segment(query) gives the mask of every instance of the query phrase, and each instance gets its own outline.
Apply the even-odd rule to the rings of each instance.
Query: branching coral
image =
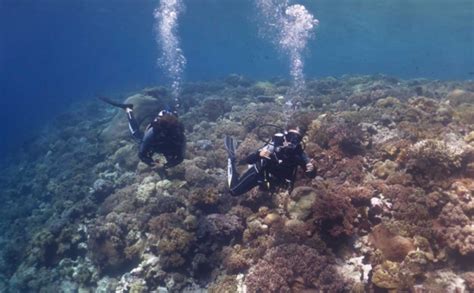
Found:
[[[440,140],[429,139],[418,142],[408,149],[406,156],[403,160],[411,172],[420,172],[428,174],[436,178],[444,177],[453,173],[461,169],[466,164],[466,160],[471,156],[474,150],[465,144],[462,140],[450,142]]]
[[[101,202],[109,195],[114,191],[114,188],[113,183],[108,180],[101,179],[97,179],[94,183],[92,188],[91,190],[91,194],[97,202]]]
[[[461,89],[454,89],[454,90],[448,93],[447,98],[450,104],[454,106],[458,106],[464,104],[473,104],[474,102],[474,92]]]
[[[233,111],[232,116],[237,121],[241,122],[245,129],[249,132],[254,130],[258,127],[265,124],[279,124],[279,121],[285,121],[284,113],[282,113],[280,106],[275,104],[259,104],[249,103],[245,108],[235,109],[238,111]],[[266,115],[262,115],[263,112]]]
[[[222,115],[227,112],[230,111],[231,108],[229,104],[225,99],[211,97],[206,99],[202,102],[201,107],[202,116],[207,117],[209,121],[214,121]]]
[[[354,155],[363,153],[366,143],[366,139],[362,129],[358,125],[339,120],[331,121],[333,119],[326,119],[321,124],[317,132],[311,132],[311,127],[309,134],[314,133],[314,137],[309,137],[310,141],[314,141],[324,148],[337,147],[346,154],[350,155]]]
[[[228,273],[238,273],[243,271],[249,267],[252,262],[253,257],[255,257],[255,251],[250,248],[244,248],[240,245],[236,245],[232,247],[225,247],[222,252],[224,257],[223,264]]]
[[[303,244],[316,249],[321,252],[326,250],[326,243],[320,238],[321,236],[318,232],[315,225],[309,221],[305,222],[299,220],[293,219],[287,220],[279,219],[274,222],[270,228],[270,234],[275,244],[288,244],[290,243]]]
[[[315,159],[315,163],[317,170],[317,174],[325,178],[331,178],[332,181],[337,181],[341,184],[347,181],[357,183],[361,182],[364,178],[365,174],[364,157],[360,156],[354,156],[350,158],[345,157],[339,152],[331,150],[327,150],[319,154]]]
[[[175,212],[178,208],[182,207],[186,206],[185,205],[181,199],[171,196],[160,196],[156,197],[153,197],[149,199],[148,203],[145,207],[144,210],[153,216],[155,215],[159,215],[165,213],[171,213]]]
[[[212,214],[205,217],[201,218],[198,224],[198,237],[200,238],[209,237],[215,240],[220,240],[225,242],[240,237],[244,227],[237,216],[233,215]]]
[[[89,224],[88,229],[89,235],[88,244],[90,257],[96,265],[104,271],[111,273],[120,272],[127,269],[137,263],[139,259],[143,244],[139,232],[144,227],[144,221],[141,217],[137,217],[126,214],[117,214],[113,212],[102,218],[96,218],[97,221]]]
[[[365,207],[370,206],[370,202],[373,197],[375,193],[375,190],[369,186],[361,185],[343,185],[339,187],[339,192],[350,199],[352,204],[356,207],[367,206]]]
[[[393,204],[391,210],[396,227],[397,234],[408,236],[421,235],[429,238],[432,232],[431,225],[431,217],[428,204],[429,199],[425,194],[423,190],[419,188],[407,187],[400,185],[387,185],[382,192]]]
[[[175,213],[163,213],[156,217],[151,218],[148,223],[149,231],[160,238],[166,230],[174,227],[178,227],[182,228],[183,222],[184,222],[184,218],[182,216]]]
[[[197,208],[207,213],[212,212],[216,212],[218,203],[219,203],[220,195],[219,191],[216,188],[211,187],[207,188],[197,188],[189,194],[189,200],[192,206]]]
[[[182,266],[188,258],[188,253],[196,241],[196,238],[193,232],[185,230],[189,227],[188,223],[189,219],[175,213],[164,213],[159,216],[153,218],[148,222],[149,229],[152,234],[150,238],[151,242],[150,249],[156,254],[160,256],[160,264],[166,270]]]
[[[157,246],[160,257],[160,263],[164,269],[174,268],[182,266],[186,260],[186,255],[190,249],[195,239],[193,234],[183,229],[179,228],[174,228],[172,229],[167,229],[162,235],[158,242]]]
[[[344,190],[335,188],[324,193],[319,197],[317,197],[314,203],[313,208],[314,219],[322,231],[334,237],[343,236],[351,236],[354,232],[354,223],[357,216],[357,211],[351,203],[351,199],[343,193]]]
[[[294,289],[314,289],[322,291],[337,292],[341,292],[344,290],[345,282],[336,272],[334,262],[330,256],[321,255],[317,250],[304,245],[290,244],[278,246],[268,250],[263,259],[259,260],[257,264],[251,267],[248,275],[245,281],[249,292],[290,292]]]
[[[237,284],[236,277],[235,275],[226,275],[218,280],[208,288],[209,293],[233,292],[238,292],[238,288]]]
[[[389,261],[385,261],[384,263],[375,267],[372,277],[372,281],[376,286],[380,288],[391,289],[396,289],[400,286],[401,280],[400,282],[399,272],[400,268],[398,263],[393,262]]]
[[[130,143],[124,115],[96,105],[81,107],[76,113],[61,117],[48,133],[35,140],[11,161],[14,165],[2,169],[0,184],[5,196],[0,227],[6,233],[0,240],[1,261],[0,290],[34,292],[125,290],[136,292],[169,290],[173,292],[208,289],[215,292],[242,292],[246,284],[249,292],[336,292],[349,289],[335,270],[333,251],[337,254],[337,267],[351,266],[358,286],[353,291],[410,290],[453,291],[464,283],[473,291],[472,272],[465,272],[474,253],[472,218],[474,213],[472,177],[474,173],[472,119],[472,83],[417,80],[405,81],[381,76],[330,78],[308,82],[308,91],[293,115],[286,116],[281,105],[289,86],[288,82],[275,80],[251,86],[245,79],[233,76],[226,82],[193,83],[183,89],[181,121],[186,125],[187,153],[185,162],[158,174],[137,160],[135,145]],[[268,123],[284,126],[288,120],[307,130],[304,150],[314,162],[319,176],[312,180],[297,179],[292,193],[278,192],[273,194],[255,189],[241,197],[231,197],[227,192],[225,176],[227,154],[223,146],[223,135],[231,135],[240,142],[236,156],[241,159],[262,145],[256,134],[258,125]],[[166,101],[164,89],[149,89],[129,99],[136,105],[136,116],[143,127]],[[269,139],[276,128],[259,130]],[[371,231],[371,241],[378,250],[370,246],[367,234]],[[383,231],[374,224],[383,223]]]
[[[126,263],[125,252],[125,244],[123,240],[125,232],[117,225],[113,223],[108,223],[102,226],[94,227],[89,228],[90,233],[89,246],[91,249],[92,256],[93,261],[106,271],[112,271],[119,270]]]
[[[51,266],[58,260],[57,249],[57,244],[55,241],[54,235],[48,231],[42,230],[35,235],[31,244],[30,250],[28,254],[28,262],[32,263],[36,263],[43,266]]]
[[[466,215],[460,206],[448,203],[443,208],[437,222],[438,226],[435,226],[436,235],[444,241],[444,243],[452,249],[456,250],[463,255],[474,254],[474,226],[472,216],[470,217]]]
[[[474,290],[474,272],[468,272],[464,274],[463,277],[467,286],[469,290]]]

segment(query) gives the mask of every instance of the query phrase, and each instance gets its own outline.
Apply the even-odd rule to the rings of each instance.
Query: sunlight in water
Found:
[[[304,67],[303,53],[308,41],[319,22],[303,5],[298,4],[290,5],[287,0],[256,0],[257,7],[262,15],[264,21],[264,25],[261,30],[260,33],[266,37],[270,37],[272,41],[283,53],[289,57],[290,67],[290,73],[293,84],[288,95],[293,99],[301,95],[304,89],[304,75],[303,71]]]
[[[179,14],[183,12],[184,6],[181,0],[161,0],[159,7],[156,8],[154,12],[155,24],[155,38],[162,54],[158,59],[158,63],[165,71],[172,82],[171,86],[173,97],[177,98],[181,90],[184,68],[186,64],[186,59],[180,46],[179,39],[177,35],[178,21]]]

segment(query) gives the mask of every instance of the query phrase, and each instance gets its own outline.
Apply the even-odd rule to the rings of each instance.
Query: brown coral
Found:
[[[415,248],[412,240],[408,238],[398,235],[396,235],[388,230],[383,224],[378,224],[380,225],[375,226],[372,232],[369,237],[369,241],[378,249],[382,251],[384,255],[388,260],[393,261],[401,262],[406,257],[409,252],[414,250]]]
[[[314,141],[324,148],[337,147],[343,152],[348,155],[353,155],[360,154],[364,151],[365,139],[362,129],[356,124],[348,123],[345,121],[338,120],[334,121],[330,121],[330,118],[322,123],[317,132],[309,132],[314,133],[315,137],[310,137],[310,141]]]
[[[380,288],[391,289],[396,289],[400,286],[400,282],[399,273],[400,268],[398,263],[391,262],[386,260],[384,263],[375,267],[372,277],[372,281],[376,286]]]
[[[334,237],[343,236],[351,236],[354,232],[354,223],[357,216],[357,211],[351,203],[351,199],[344,194],[342,190],[336,188],[324,193],[319,197],[317,197],[313,206],[313,212],[316,223],[317,223],[322,231]]]
[[[467,216],[459,205],[454,205],[449,203],[444,206],[435,225],[435,231],[437,236],[450,248],[458,251],[462,255],[474,254],[474,225],[471,217]]]
[[[238,287],[237,286],[236,275],[226,275],[219,279],[214,283],[209,286],[208,291],[210,293],[226,293],[237,292]]]
[[[243,271],[249,267],[253,258],[255,253],[252,249],[248,248],[244,248],[240,245],[236,245],[232,247],[227,247],[223,249],[223,253],[224,257],[223,263],[228,273],[238,273]]]
[[[460,140],[457,142],[448,142],[440,140],[428,139],[418,142],[409,148],[405,158],[403,159],[409,170],[415,173],[418,172],[424,173],[436,178],[444,177],[453,173],[459,170],[467,163],[466,161],[472,153],[473,149]]]
[[[474,290],[474,272],[466,272],[468,273],[464,273],[463,277],[467,286],[469,290]]]
[[[126,233],[122,227],[112,222],[110,222],[100,226],[94,226],[89,228],[90,233],[89,244],[92,260],[105,271],[110,272],[116,272],[121,270],[137,260],[137,255],[126,254],[126,242],[124,241]]]
[[[278,246],[270,249],[260,261],[250,269],[249,273],[245,280],[249,292],[291,292],[291,288],[296,285],[301,289],[314,289],[322,291],[341,292],[344,290],[345,281],[337,274],[333,260],[328,256],[319,254],[317,250],[304,245],[290,244]]]

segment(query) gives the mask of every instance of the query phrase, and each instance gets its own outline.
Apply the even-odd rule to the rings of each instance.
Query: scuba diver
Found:
[[[316,177],[316,172],[312,163],[308,157],[304,152],[301,142],[303,138],[298,127],[281,133],[277,133],[273,135],[272,141],[248,156],[245,161],[251,166],[240,178],[236,168],[235,144],[233,138],[228,136],[225,137],[225,147],[228,153],[228,184],[231,195],[235,196],[243,194],[258,185],[265,190],[275,190],[273,188],[286,185],[290,192],[293,187],[298,165],[304,167],[306,176],[310,178]]]
[[[186,138],[184,134],[184,126],[178,119],[176,111],[171,112],[166,110],[160,111],[156,117],[146,128],[144,134],[140,131],[138,123],[133,114],[133,104],[122,104],[103,97],[98,98],[107,103],[125,110],[128,120],[130,132],[135,139],[139,144],[139,149],[138,156],[142,162],[151,167],[157,167],[160,161],[152,159],[153,153],[159,153],[163,154],[167,161],[164,165],[165,168],[174,167],[183,161],[186,147]]]

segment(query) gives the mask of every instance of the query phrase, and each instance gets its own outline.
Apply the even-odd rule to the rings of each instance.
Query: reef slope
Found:
[[[282,111],[283,96],[288,91],[288,82],[280,80],[257,82],[234,74],[221,81],[185,84],[182,99],[182,116],[188,140],[186,159],[182,164],[165,172],[156,172],[138,161],[136,144],[129,137],[124,114],[96,102],[76,106],[74,110],[59,117],[39,136],[26,143],[3,166],[0,176],[2,204],[0,208],[0,292],[174,292],[189,291],[230,292],[344,292],[387,291],[466,292],[474,290],[474,83],[425,80],[404,80],[383,76],[347,76],[307,81],[306,95],[299,108],[290,118],[306,130],[305,150],[314,161],[319,176],[311,180],[300,176],[293,191],[270,193],[256,189],[240,197],[231,197],[226,190],[226,154],[223,147],[223,135],[232,135],[239,141],[238,156],[242,157],[263,144],[257,138],[258,125],[269,123],[284,126],[286,117]],[[143,126],[168,101],[169,91],[161,87],[144,90],[129,97]]]

